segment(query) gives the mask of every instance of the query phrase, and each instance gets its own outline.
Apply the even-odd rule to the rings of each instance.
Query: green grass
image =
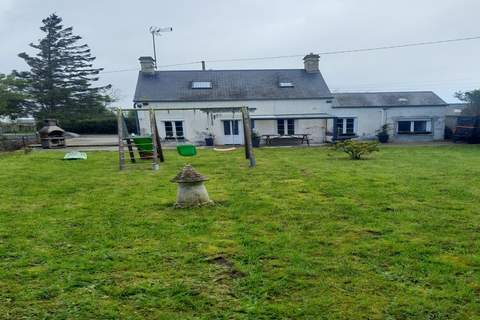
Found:
[[[61,162],[64,152],[36,152],[26,155],[19,153],[0,155],[0,319],[40,318],[59,319],[474,319],[480,316],[480,147],[469,145],[427,147],[389,147],[363,161],[350,161],[342,154],[324,148],[262,149],[256,151],[258,167],[249,170],[241,150],[225,154],[201,150],[196,158],[181,158],[172,151],[166,153],[167,161],[158,172],[148,171],[148,165],[118,172],[116,152],[90,152],[88,161]],[[169,181],[187,161],[208,178],[207,187],[216,206],[187,210],[173,210],[176,186]]]

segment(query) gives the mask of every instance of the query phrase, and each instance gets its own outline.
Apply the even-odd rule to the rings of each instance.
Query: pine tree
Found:
[[[73,34],[73,27],[63,27],[61,18],[54,13],[42,21],[44,25],[40,28],[46,35],[35,44],[31,42],[30,46],[38,50],[36,56],[31,56],[24,52],[18,55],[23,58],[30,67],[30,71],[19,73],[19,76],[27,80],[30,84],[28,91],[35,103],[29,111],[38,118],[55,117],[61,119],[85,118],[101,114],[106,112],[105,104],[111,100],[105,91],[111,86],[92,86],[98,79],[98,75],[102,68],[94,68],[92,62],[96,59],[92,55],[88,45],[77,43],[83,38]]]

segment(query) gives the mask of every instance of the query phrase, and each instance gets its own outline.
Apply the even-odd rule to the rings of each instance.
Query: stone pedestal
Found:
[[[175,207],[183,208],[195,207],[213,203],[210,199],[204,183],[208,179],[195,171],[190,165],[186,165],[178,175],[170,181],[178,183],[177,191],[177,195]]]

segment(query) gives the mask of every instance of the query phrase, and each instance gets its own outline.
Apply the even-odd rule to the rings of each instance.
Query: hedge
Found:
[[[34,135],[30,134],[28,135],[0,135],[0,152],[10,151],[14,151],[20,149],[24,147],[23,139],[25,139],[25,143],[28,144],[33,143],[37,143],[37,137]]]
[[[75,133],[80,134],[117,134],[117,119],[113,117],[112,118],[107,118],[95,119],[67,120],[59,121],[59,126],[66,131]],[[135,119],[127,118],[126,121],[127,127],[129,132],[132,133],[136,132],[136,126]],[[43,127],[43,123],[38,125],[39,128]]]

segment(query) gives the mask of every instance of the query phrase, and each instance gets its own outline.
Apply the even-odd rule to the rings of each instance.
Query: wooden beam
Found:
[[[205,108],[197,107],[187,107],[175,108],[171,108],[151,107],[153,108],[148,108],[144,109],[140,108],[139,109],[135,109],[137,112],[153,110],[156,111],[184,111],[188,110],[195,111],[195,110],[202,111],[208,113],[215,113],[236,112],[240,112],[242,108],[243,107],[203,107]],[[120,109],[123,111],[130,111],[134,109],[132,109]],[[257,109],[255,108],[249,108],[249,110],[253,111]]]
[[[135,163],[136,162],[133,148],[132,143],[126,122],[125,118],[122,111],[121,120],[122,118],[122,127],[124,139],[127,145],[127,148],[129,152],[129,155],[131,163]]]
[[[118,141],[118,145],[119,165],[119,169],[121,170],[125,169],[125,155],[124,151],[123,132],[123,119],[122,110],[118,108],[117,113],[117,125]]]
[[[251,168],[256,166],[256,162],[255,157],[253,152],[252,135],[251,123],[250,120],[249,111],[248,107],[245,106],[241,108],[242,116],[244,131],[244,141],[245,147],[246,157],[249,161],[249,165]]]
[[[149,113],[150,119],[150,125],[152,137],[152,147],[153,155],[152,168],[154,171],[159,170],[158,155],[157,149],[157,145],[156,140],[157,142],[157,137],[155,121],[155,116],[154,111],[152,108]]]
[[[154,111],[154,118],[155,136],[156,137],[155,141],[157,148],[158,156],[160,160],[160,162],[164,162],[165,161],[164,158],[163,150],[161,144],[161,140],[159,134],[155,113]]]
[[[248,129],[246,123],[246,115],[243,108],[242,110],[241,108],[242,122],[244,137],[244,142],[245,158],[248,159],[250,158],[250,146],[248,142]]]
[[[245,124],[245,115],[242,108],[241,112],[242,118],[242,122],[244,141],[244,147],[245,157],[248,161],[250,154],[249,147],[247,141],[248,137],[247,136],[247,127]]]

